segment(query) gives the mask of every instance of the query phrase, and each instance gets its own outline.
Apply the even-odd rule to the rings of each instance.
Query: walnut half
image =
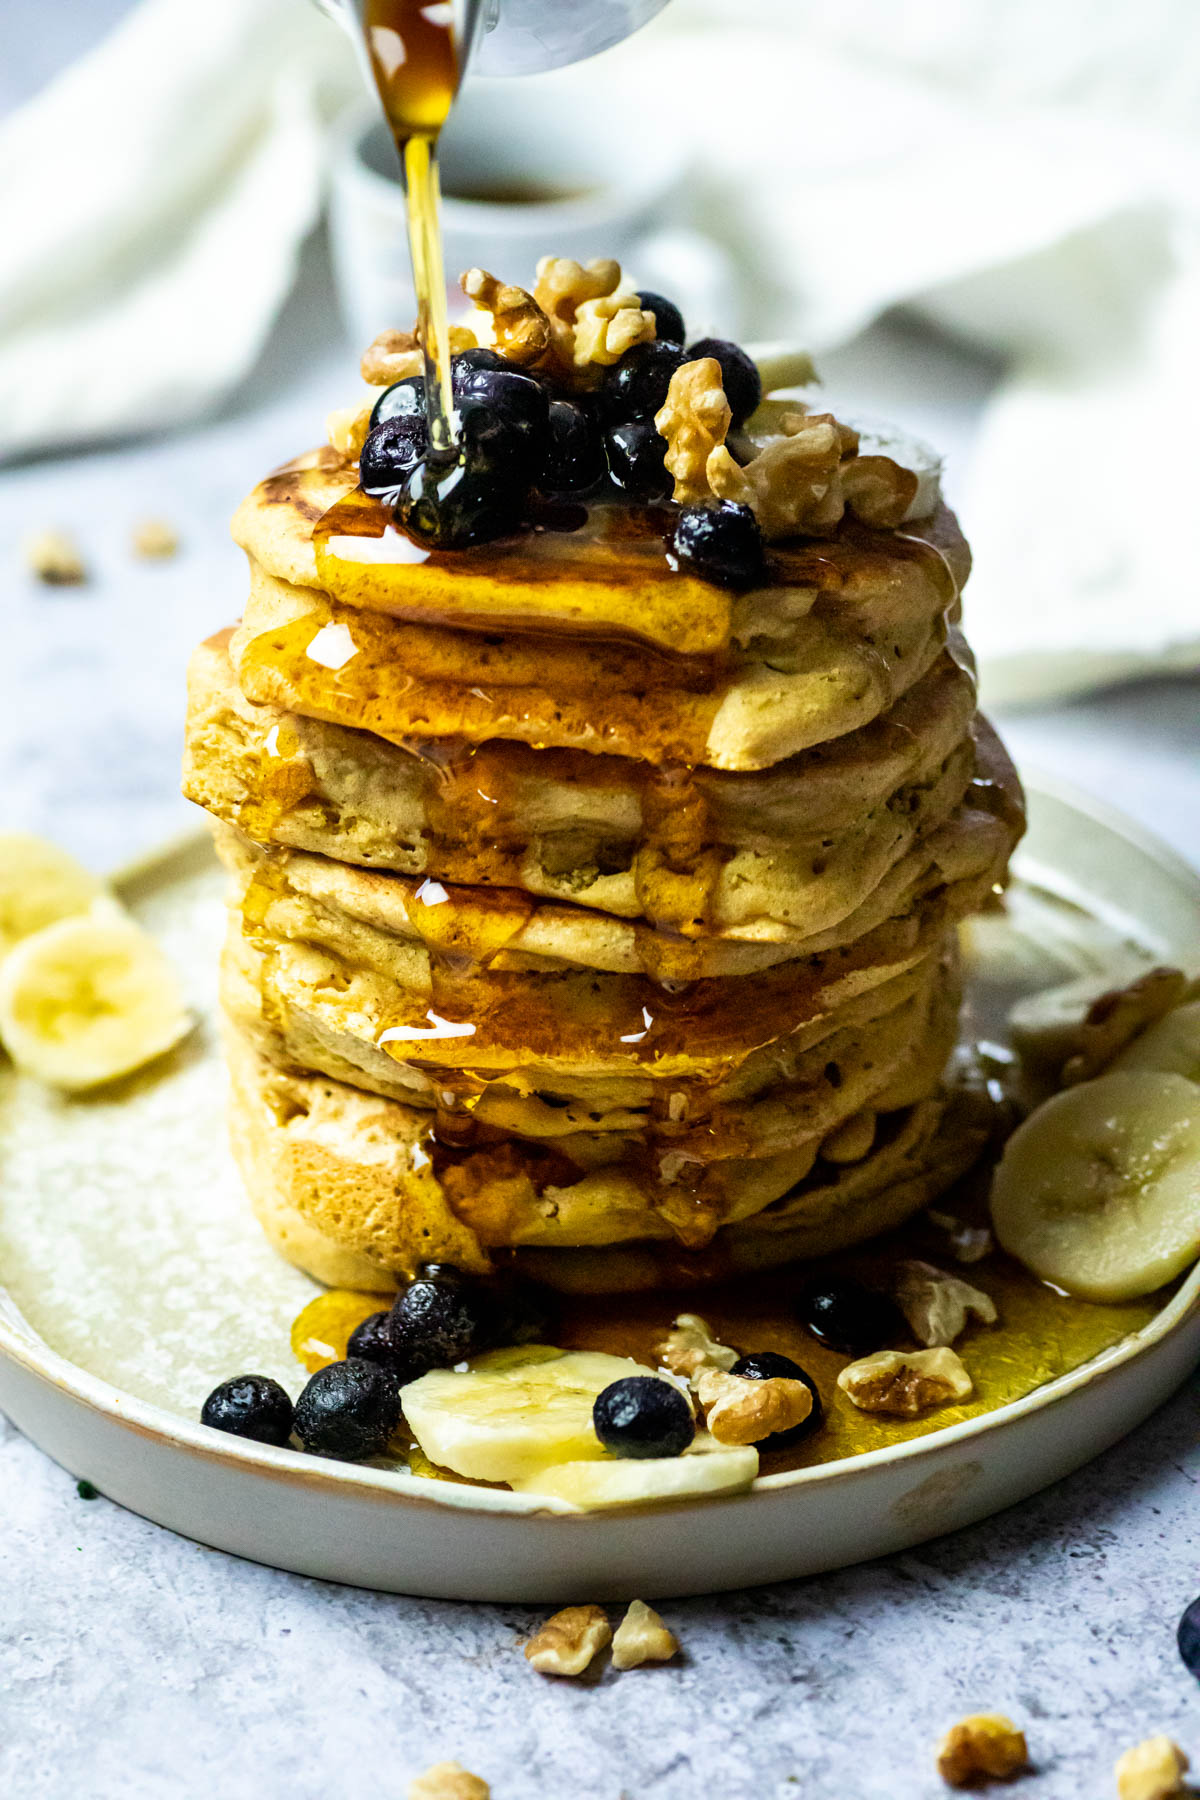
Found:
[[[1189,1759],[1172,1739],[1163,1734],[1146,1740],[1128,1750],[1118,1759],[1114,1770],[1119,1800],[1172,1800],[1186,1793],[1184,1778],[1189,1767]]]
[[[952,1345],[966,1328],[971,1317],[985,1324],[994,1324],[998,1316],[995,1304],[990,1297],[961,1278],[943,1271],[925,1261],[909,1260],[901,1263],[894,1291],[896,1299],[917,1341],[927,1347]]]
[[[911,1417],[952,1400],[965,1400],[973,1391],[973,1382],[958,1355],[946,1346],[916,1351],[881,1351],[863,1358],[840,1370],[837,1387],[861,1410]]]
[[[953,1787],[965,1787],[987,1779],[1010,1779],[1028,1767],[1028,1752],[1025,1736],[1008,1717],[997,1714],[970,1715],[952,1727],[942,1738],[937,1749],[937,1769],[943,1780]]]
[[[705,1369],[695,1383],[698,1397],[705,1410],[707,1430],[718,1443],[737,1446],[754,1445],[779,1432],[788,1431],[809,1417],[813,1403],[812,1393],[804,1382],[784,1377],[775,1377],[763,1380],[736,1375],[717,1369]]]
[[[739,1357],[736,1350],[715,1340],[708,1324],[701,1316],[684,1313],[675,1319],[673,1328],[664,1342],[657,1347],[657,1353],[665,1367],[675,1375],[688,1379],[694,1387],[697,1378],[705,1369],[730,1370]]]
[[[573,1677],[583,1674],[596,1656],[611,1641],[612,1633],[607,1617],[599,1606],[586,1605],[566,1608],[549,1618],[524,1647],[525,1657],[539,1673]]]

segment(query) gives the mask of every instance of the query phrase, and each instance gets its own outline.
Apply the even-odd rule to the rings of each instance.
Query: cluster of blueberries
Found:
[[[642,504],[665,502],[673,485],[664,463],[666,443],[653,424],[675,372],[685,362],[712,356],[720,364],[734,429],[743,424],[761,400],[761,380],[754,362],[738,345],[722,339],[701,339],[684,349],[684,320],[675,304],[654,293],[642,293],[641,307],[655,314],[657,338],[628,351],[591,395],[563,392],[553,380],[518,367],[492,348],[471,348],[452,357],[452,386],[461,433],[456,457],[451,465],[429,457],[424,378],[415,375],[390,386],[376,402],[360,460],[360,486],[393,506],[398,523],[414,539],[433,548],[456,550],[519,530],[534,493],[551,502],[595,500],[614,490]],[[749,507],[726,502],[714,507],[680,507],[667,532],[666,547],[670,565],[724,586],[748,586],[761,576],[764,554],[761,533]]]
[[[552,1320],[540,1291],[523,1284],[504,1285],[466,1277],[449,1265],[428,1264],[401,1293],[391,1309],[371,1315],[351,1334],[347,1357],[314,1373],[294,1406],[283,1387],[268,1377],[246,1373],[218,1386],[203,1404],[203,1424],[257,1442],[283,1447],[294,1434],[305,1451],[342,1460],[363,1460],[384,1450],[401,1417],[403,1386],[434,1368],[448,1368],[487,1349],[547,1340]],[[639,1458],[680,1455],[694,1439],[695,1420],[685,1395],[659,1376],[621,1378],[598,1395],[592,1417],[599,1440],[617,1456]],[[904,1319],[890,1297],[846,1277],[807,1285],[796,1299],[799,1317],[814,1338],[838,1352],[858,1358],[894,1343],[905,1336]],[[819,1428],[822,1404],[813,1379],[790,1357],[766,1350],[742,1357],[730,1372],[751,1379],[785,1378],[805,1382],[813,1396],[813,1409],[802,1423],[763,1441],[761,1450],[786,1449]]]

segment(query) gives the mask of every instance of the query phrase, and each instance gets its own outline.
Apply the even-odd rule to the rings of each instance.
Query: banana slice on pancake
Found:
[[[0,1040],[19,1069],[65,1091],[83,1091],[127,1074],[171,1049],[192,1027],[176,974],[161,948],[132,920],[115,910],[104,908],[56,922],[23,938],[0,968]]]
[[[1200,1087],[1180,1074],[1127,1066],[1060,1093],[1040,1107],[1012,1134],[995,1175],[992,1193],[992,1220],[1000,1244],[1041,1278],[1084,1300],[1114,1302],[1152,1293],[1185,1270],[1200,1254]]]
[[[0,960],[26,937],[59,920],[84,913],[107,892],[104,884],[66,851],[52,843],[29,834],[3,831],[0,835]]]

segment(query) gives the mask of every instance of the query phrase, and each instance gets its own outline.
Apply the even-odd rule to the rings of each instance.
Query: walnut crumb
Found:
[[[1118,1760],[1114,1770],[1119,1800],[1171,1800],[1188,1792],[1183,1779],[1189,1767],[1189,1759],[1174,1741],[1165,1735],[1159,1735],[1148,1739],[1126,1751]]]
[[[612,1661],[615,1668],[623,1671],[651,1662],[665,1662],[673,1658],[679,1651],[678,1640],[665,1624],[657,1612],[640,1600],[633,1600],[612,1639]]]
[[[177,553],[179,546],[178,536],[173,526],[167,521],[160,518],[148,518],[136,524],[132,537],[132,548],[135,555],[146,560],[169,559]]]
[[[958,1277],[940,1270],[932,1264],[915,1259],[901,1262],[894,1290],[895,1297],[918,1343],[926,1347],[949,1346],[961,1335],[972,1318],[984,1324],[994,1324],[998,1316],[996,1306],[990,1296]]]
[[[694,1386],[697,1378],[705,1369],[730,1370],[739,1357],[736,1350],[715,1340],[708,1324],[701,1316],[683,1313],[675,1319],[673,1329],[656,1351],[664,1366],[674,1374],[687,1379]]]
[[[940,1740],[937,1750],[937,1769],[943,1780],[953,1787],[964,1787],[992,1779],[1008,1780],[1028,1768],[1028,1752],[1025,1736],[1008,1717],[997,1714],[970,1715],[952,1727]]]
[[[1107,991],[1092,1002],[1078,1028],[1075,1049],[1062,1066],[1060,1078],[1063,1086],[1077,1085],[1102,1073],[1126,1046],[1183,1001],[1188,982],[1181,970],[1159,965],[1122,987]]]
[[[415,331],[389,329],[378,334],[363,354],[360,364],[362,379],[372,386],[387,386],[421,370],[422,358]]]
[[[813,1403],[812,1393],[803,1381],[781,1377],[762,1380],[731,1374],[716,1368],[701,1371],[695,1386],[706,1415],[705,1423],[711,1436],[720,1444],[743,1446],[759,1443],[776,1433],[790,1430],[810,1416]]]
[[[910,1417],[949,1401],[966,1399],[974,1391],[971,1379],[959,1356],[950,1348],[940,1347],[913,1351],[880,1351],[850,1364],[838,1374],[838,1386],[858,1409]]]
[[[490,1800],[491,1790],[487,1782],[462,1768],[457,1762],[444,1762],[433,1766],[410,1782],[407,1791],[407,1800]]]
[[[592,1605],[565,1608],[546,1621],[524,1648],[525,1657],[539,1673],[573,1677],[583,1674],[595,1657],[611,1641],[612,1633],[607,1617],[600,1607]]]
[[[27,540],[24,546],[24,558],[27,566],[37,579],[47,585],[77,585],[87,580],[86,570],[79,552],[73,540],[64,532],[54,529],[47,529],[36,534]]]

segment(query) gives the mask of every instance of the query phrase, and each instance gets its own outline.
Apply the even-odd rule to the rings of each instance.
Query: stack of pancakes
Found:
[[[378,524],[355,539],[355,470],[327,450],[299,459],[254,490],[234,523],[252,570],[244,623],[201,646],[192,662],[185,791],[212,814],[234,889],[224,980],[236,1152],[257,1214],[283,1253],[330,1283],[386,1288],[431,1259],[478,1271],[507,1262],[559,1287],[599,1290],[679,1283],[826,1253],[898,1224],[971,1164],[982,1140],[944,1079],[959,1015],[955,924],[993,896],[1021,828],[1020,787],[1000,745],[975,710],[974,679],[955,623],[969,552],[944,506],[892,533],[846,522],[832,538],[777,547],[769,586],[736,595],[668,569],[650,510],[599,508],[511,544],[417,558]]]

